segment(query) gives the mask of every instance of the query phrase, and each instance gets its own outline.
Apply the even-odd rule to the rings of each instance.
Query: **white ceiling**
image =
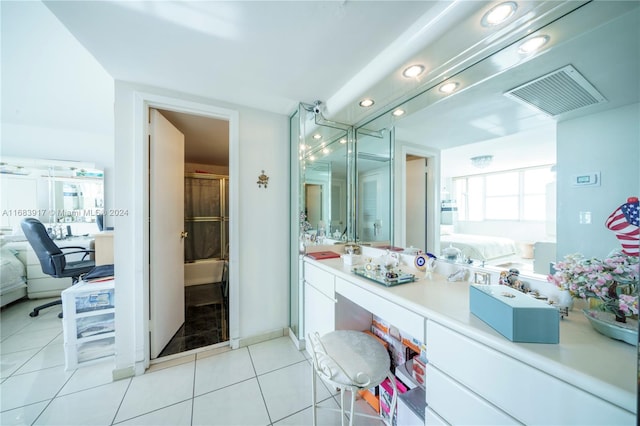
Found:
[[[385,112],[393,106],[451,76],[464,75],[474,80],[473,70],[491,62],[497,71],[503,66],[495,58],[479,61],[525,36],[531,31],[579,7],[580,25],[560,26],[559,35],[586,31],[591,37],[570,39],[548,49],[539,57],[500,75],[482,85],[468,84],[468,89],[410,115],[395,123],[400,139],[442,148],[499,137],[548,124],[550,120],[501,96],[504,91],[570,62],[608,98],[608,108],[638,101],[639,50],[638,2],[592,2],[582,7],[585,1],[520,1],[517,13],[509,23],[491,29],[479,26],[479,17],[497,1],[349,1],[99,1],[45,1],[46,8],[56,17],[47,16],[32,2],[2,2],[3,80],[20,81],[17,85],[4,84],[4,91],[30,91],[29,76],[37,66],[60,69],[55,78],[73,79],[78,92],[68,99],[84,98],[80,111],[60,93],[56,95],[64,107],[40,118],[55,125],[78,115],[88,128],[112,106],[113,94],[95,93],[107,78],[147,84],[287,115],[292,113],[299,102],[322,100],[327,118],[352,124],[362,123],[373,114]],[[72,49],[72,37],[81,43],[97,61],[76,70],[65,69],[64,58],[49,57],[45,63],[36,62],[57,46]],[[3,111],[3,120],[29,125],[30,104],[26,101],[17,108]],[[427,72],[419,78],[407,80],[399,76],[404,67],[416,61],[427,65]],[[377,99],[375,107],[364,111],[356,102],[366,95]],[[32,41],[7,52],[7,36]],[[601,24],[631,10],[635,10],[624,23]],[[55,31],[56,19],[64,25],[65,31]],[[16,13],[19,8],[33,10],[30,14]],[[92,86],[87,76],[100,75]],[[94,101],[106,98],[107,104]]]
[[[414,21],[438,3],[429,1],[182,1],[83,1],[79,2],[45,1],[46,5],[71,32],[95,57],[114,79],[142,83],[285,114],[292,114],[298,102],[324,99],[333,94],[384,48],[403,33]]]

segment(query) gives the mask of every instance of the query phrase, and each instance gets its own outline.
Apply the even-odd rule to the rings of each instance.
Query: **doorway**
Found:
[[[182,238],[181,265],[174,266],[184,271],[179,283],[168,283],[156,273],[154,278],[153,256],[150,272],[150,316],[152,323],[155,317],[153,301],[158,293],[163,292],[169,287],[179,287],[180,297],[174,297],[173,301],[180,306],[167,306],[161,309],[170,311],[182,309],[182,324],[160,343],[153,342],[168,331],[157,328],[158,324],[151,324],[151,359],[164,357],[212,346],[229,344],[229,224],[230,220],[229,185],[229,120],[160,108],[149,111],[152,118],[156,111],[184,138],[184,153],[181,168],[180,184],[182,192],[164,203],[179,206],[183,213],[181,218]],[[152,191],[156,177],[150,172],[151,244],[154,242],[154,232],[163,232],[153,228],[154,215],[164,214],[165,206],[157,206],[154,214],[154,197],[162,197]],[[150,151],[154,150],[154,138],[160,139],[160,135],[151,134]],[[150,155],[150,170],[154,169],[154,155]],[[172,240],[163,235],[155,238],[156,241]],[[152,244],[151,253],[156,248]],[[158,351],[158,344],[163,348]],[[157,261],[164,263],[164,259]]]

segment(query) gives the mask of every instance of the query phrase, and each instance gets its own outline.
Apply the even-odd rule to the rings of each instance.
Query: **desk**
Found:
[[[366,323],[366,312],[379,315],[390,323],[424,340],[427,350],[426,395],[427,403],[426,424],[481,424],[513,423],[536,424],[636,424],[637,351],[635,347],[606,337],[593,330],[580,311],[573,311],[560,324],[560,344],[512,343],[469,312],[469,282],[447,282],[445,277],[435,273],[428,281],[420,271],[410,271],[422,278],[416,282],[389,288],[357,276],[339,259],[316,261],[305,257],[305,308],[311,306],[311,316],[305,315],[305,336],[315,326],[321,330],[360,327]]]

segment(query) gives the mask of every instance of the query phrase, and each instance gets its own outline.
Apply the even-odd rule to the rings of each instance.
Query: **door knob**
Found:
[[[181,238],[183,239],[188,237],[188,232],[186,231],[182,231],[181,234]]]

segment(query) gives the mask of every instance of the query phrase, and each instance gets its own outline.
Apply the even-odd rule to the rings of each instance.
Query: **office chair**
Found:
[[[21,223],[21,227],[29,243],[33,249],[39,260],[43,273],[56,278],[72,278],[72,285],[78,282],[80,275],[88,272],[95,267],[95,260],[91,259],[85,259],[89,254],[95,252],[82,247],[72,246],[59,248],[53,241],[49,235],[44,225],[38,220],[34,218],[25,218]],[[40,310],[52,306],[61,304],[63,300],[59,299],[36,307],[28,314],[32,317],[38,316]],[[66,256],[78,253],[84,253],[81,261],[67,261]],[[73,249],[75,251],[67,252],[63,252],[63,250]],[[62,313],[58,315],[62,319]]]

